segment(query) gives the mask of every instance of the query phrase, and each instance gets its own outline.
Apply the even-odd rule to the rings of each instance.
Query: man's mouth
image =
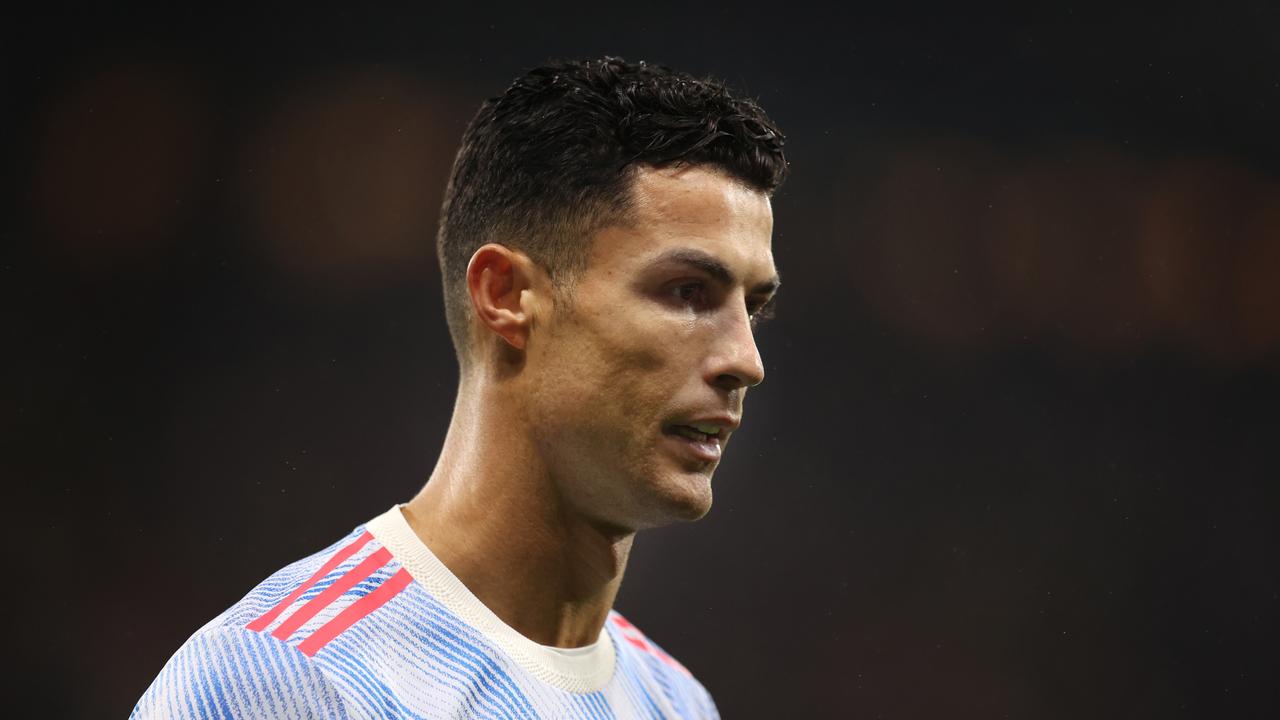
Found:
[[[709,442],[720,438],[721,429],[717,427],[708,425],[675,425],[668,430],[673,433],[697,442]]]
[[[679,424],[665,427],[663,433],[672,438],[673,442],[679,446],[681,454],[690,455],[703,463],[716,462],[720,459],[723,451],[723,443],[727,433],[721,427],[698,424],[688,425]]]

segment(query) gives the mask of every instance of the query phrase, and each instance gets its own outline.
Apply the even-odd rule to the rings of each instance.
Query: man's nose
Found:
[[[753,329],[745,306],[740,306],[725,323],[716,342],[716,351],[711,369],[713,383],[727,390],[731,390],[758,385],[763,381],[765,373],[761,356],[755,341]]]

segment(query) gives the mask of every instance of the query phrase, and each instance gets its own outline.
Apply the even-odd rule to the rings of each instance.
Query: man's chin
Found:
[[[685,512],[674,515],[673,521],[678,522],[691,522],[699,520],[706,516],[710,510],[713,503],[709,494],[705,501],[695,503],[691,503],[680,506]]]
[[[654,525],[664,525],[679,522],[690,522],[698,520],[705,516],[711,509],[713,497],[710,474],[702,473],[684,472],[668,478],[656,495],[657,515]]]

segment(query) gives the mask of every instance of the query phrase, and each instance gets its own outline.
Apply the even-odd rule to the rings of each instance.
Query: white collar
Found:
[[[571,693],[589,693],[602,689],[612,677],[615,663],[615,648],[609,634],[603,627],[596,642],[584,647],[567,649],[542,645],[527,638],[504,622],[486,606],[433,554],[412,529],[397,504],[366,524],[366,529],[427,592],[459,618],[479,631],[532,675],[557,688]]]

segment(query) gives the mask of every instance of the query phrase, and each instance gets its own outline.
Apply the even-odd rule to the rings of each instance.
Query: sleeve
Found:
[[[206,718],[286,718],[300,720],[307,718],[351,718],[339,692],[313,661],[295,648],[272,637],[237,627],[219,627],[198,631],[170,659],[134,708],[129,720],[202,720]]]
[[[703,685],[695,680],[695,696],[698,709],[698,717],[708,720],[720,720],[720,716],[717,708],[710,694]]]

